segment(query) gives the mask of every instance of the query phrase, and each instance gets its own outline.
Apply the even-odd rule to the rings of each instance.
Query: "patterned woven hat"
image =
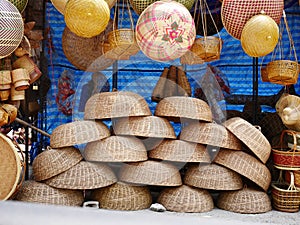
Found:
[[[242,144],[240,140],[238,139],[223,126],[219,124],[215,123],[207,123],[201,122],[203,123],[194,122],[196,123],[191,123],[188,125],[182,128],[180,136],[180,139],[183,140],[193,142],[210,145],[235,150],[241,150],[242,148]]]
[[[138,184],[152,185],[165,186],[180,186],[182,183],[181,177],[178,169],[173,165],[169,163],[150,160],[146,160],[148,161],[132,163],[125,164],[120,168],[119,179],[124,182]]]
[[[208,152],[207,153],[206,148],[203,144],[192,143],[180,140],[174,140],[164,139],[159,145],[149,152],[149,157],[155,159],[159,159],[171,161],[182,162],[204,162],[208,163],[211,162],[210,156]]]
[[[251,188],[242,188],[244,189],[233,191],[226,191],[219,194],[217,201],[217,206],[220,208],[225,210],[234,212],[239,213],[251,214],[264,213],[272,210],[271,201],[269,197],[265,192]]]
[[[146,209],[150,207],[152,202],[152,197],[149,189],[145,186],[136,186],[128,184],[122,182],[118,182],[114,184],[100,189],[93,190],[91,194],[91,199],[99,201],[100,205],[100,208],[116,210],[139,210]]]
[[[95,94],[87,100],[85,107],[85,111],[84,118],[87,119],[105,119],[122,117],[137,116],[148,116],[152,115],[152,114],[146,101],[142,96],[133,92],[121,91],[116,91],[112,92],[104,92]]]
[[[187,186],[188,185],[181,185],[180,187],[176,187],[168,188],[164,189],[160,194],[157,201],[164,206],[167,210],[171,211],[180,212],[193,212],[198,213],[211,211],[214,207],[214,205],[212,197],[207,190],[204,190]]]
[[[155,114],[157,116],[165,117],[168,119],[173,120],[177,120],[181,118],[185,118],[190,119],[212,122],[212,113],[210,108],[208,104],[204,101],[200,99],[191,97],[177,96],[171,96],[173,97],[168,97],[164,98],[158,103],[156,107]]]
[[[67,189],[92,189],[104,187],[112,184],[116,182],[117,180],[114,173],[110,167],[105,164],[101,163],[94,163],[82,161],[77,164],[68,170],[53,177],[49,179],[44,181],[47,184],[53,187]]]
[[[73,147],[64,147],[66,148],[57,149],[53,149],[49,148],[41,153],[37,155],[32,163],[32,167],[34,180],[39,181],[45,180],[50,178],[63,172],[69,169],[81,161],[83,158],[79,150]]]
[[[243,119],[240,117],[233,117],[224,122],[224,126],[231,132],[247,146],[248,146],[251,151],[264,163],[266,163],[271,153],[271,146],[269,142],[265,136],[261,132],[261,131],[247,121]]]
[[[53,148],[58,148],[70,146],[87,143],[93,141],[99,140],[110,136],[110,132],[106,125],[100,121],[93,121],[83,120],[81,121],[75,121],[60,125],[54,129],[50,137],[50,146]]]
[[[87,144],[84,150],[84,157],[87,161],[110,162],[131,162],[144,161],[148,159],[147,155],[147,151],[144,145],[140,139],[134,137],[116,136],[111,136],[101,140],[87,143]]]
[[[192,165],[188,168],[184,177],[184,183],[188,185],[196,187],[205,189],[220,190],[238,190],[243,187],[243,183],[242,179],[240,175],[234,171],[222,166],[213,163],[213,164],[204,165],[198,164],[200,165]]]
[[[24,181],[22,186],[19,190],[17,194],[14,199],[20,201],[32,202],[37,203],[50,204],[70,206],[81,206],[84,200],[84,196],[82,191],[78,190],[71,190],[61,189],[55,188],[43,183],[38,182],[31,180]]]

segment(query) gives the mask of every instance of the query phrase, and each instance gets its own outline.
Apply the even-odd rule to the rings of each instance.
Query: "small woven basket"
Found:
[[[12,82],[14,86],[17,91],[24,90],[28,89],[30,85],[30,78],[29,74],[27,70],[23,68],[18,68],[20,69],[15,69],[11,71],[12,81]]]
[[[135,12],[139,15],[150,5],[156,1],[157,0],[129,0],[130,4]]]
[[[297,61],[287,60],[276,60],[269,62],[266,66],[266,71],[268,75],[268,80],[273,83],[280,84],[289,85],[297,83],[299,74],[299,65]]]
[[[7,0],[10,2],[18,9],[20,13],[22,13],[26,7],[28,3],[28,0]]]
[[[1,92],[3,90],[10,90],[12,82],[11,75],[11,71],[9,70],[1,70],[0,73],[0,88]]]

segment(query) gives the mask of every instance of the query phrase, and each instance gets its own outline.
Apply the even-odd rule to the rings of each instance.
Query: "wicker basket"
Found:
[[[12,82],[11,77],[11,71],[9,70],[1,70],[0,73],[0,89],[1,91],[6,90],[10,90]]]
[[[5,104],[7,103],[3,104],[2,103],[1,107],[8,115],[8,124],[10,124],[14,121],[15,121],[16,118],[18,113],[18,108],[15,106],[11,104]]]
[[[30,85],[30,78],[29,74],[27,70],[23,68],[18,68],[20,69],[15,69],[11,71],[12,78],[12,82],[16,90],[19,91],[28,89]]]
[[[26,99],[25,98],[25,90],[19,90],[21,91],[16,90],[14,86],[12,84],[10,92],[10,99],[13,101],[17,101]]]
[[[129,0],[130,4],[135,12],[139,15],[150,5],[156,1],[157,0]]]
[[[21,13],[24,11],[28,3],[28,0],[9,0],[19,11]]]
[[[297,61],[287,60],[276,60],[269,62],[266,66],[266,73],[267,71],[269,81],[273,83],[280,84],[289,85],[297,83],[299,74],[299,65]]]
[[[10,97],[11,90],[10,89],[8,90],[0,90],[0,99],[1,101],[5,101],[11,98]]]

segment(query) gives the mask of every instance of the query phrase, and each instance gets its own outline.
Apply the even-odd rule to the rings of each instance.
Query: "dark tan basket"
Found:
[[[135,12],[139,15],[150,5],[156,1],[157,0],[129,0],[130,4]]]

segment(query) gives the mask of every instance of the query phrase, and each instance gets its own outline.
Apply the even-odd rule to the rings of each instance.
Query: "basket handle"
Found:
[[[293,147],[289,150],[287,151],[298,151],[297,147],[297,143],[296,132],[292,130],[283,130],[281,134],[280,139],[281,148],[283,148],[283,141],[284,135],[288,133],[292,135],[293,137]]]
[[[288,188],[289,191],[292,191],[297,190],[294,183],[294,173],[291,171],[289,171],[290,175],[291,180],[290,178],[290,184]]]

